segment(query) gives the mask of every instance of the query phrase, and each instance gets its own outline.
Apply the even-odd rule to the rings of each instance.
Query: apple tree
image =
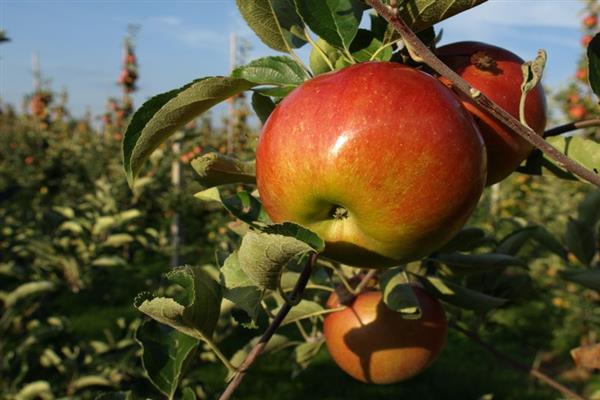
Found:
[[[190,162],[203,189],[194,195],[200,201],[221,205],[232,217],[212,265],[183,265],[166,274],[171,285],[158,294],[142,293],[134,300],[138,310],[150,317],[136,330],[144,367],[152,384],[168,398],[194,399],[198,393],[184,379],[198,353],[205,360],[221,360],[229,375],[221,399],[231,398],[254,361],[262,353],[290,348],[299,371],[307,367],[324,343],[340,367],[359,380],[372,383],[398,382],[417,374],[431,364],[444,344],[447,327],[460,331],[505,362],[572,398],[583,397],[536,368],[531,368],[498,351],[477,334],[477,329],[494,310],[510,307],[530,289],[533,275],[519,252],[528,246],[553,255],[566,266],[556,278],[572,282],[591,294],[588,301],[596,302],[599,285],[598,230],[600,198],[594,190],[580,203],[577,216],[567,222],[564,242],[541,225],[529,224],[491,232],[464,225],[475,210],[485,186],[504,180],[511,172],[581,180],[600,188],[598,143],[591,137],[545,139],[545,97],[541,82],[547,54],[542,49],[534,60],[524,61],[506,49],[472,41],[436,48],[440,33],[434,24],[473,7],[485,7],[485,1],[367,0],[237,0],[238,10],[263,43],[282,54],[260,58],[238,67],[228,76],[203,77],[150,99],[135,112],[123,138],[123,166],[131,186],[153,152],[184,125],[217,104],[245,92],[252,92],[252,107],[264,125],[253,156],[204,152]],[[591,90],[600,95],[600,35],[589,36],[586,59]],[[237,327],[267,327],[236,352],[228,355],[220,346]],[[598,347],[591,344],[575,351],[577,361],[588,368],[598,368]],[[307,66],[294,49],[311,45],[310,62]],[[301,341],[280,333],[280,326],[296,327]],[[366,14],[371,22],[368,30],[360,23]],[[579,126],[557,127],[563,133]],[[589,107],[598,111],[597,96]]]

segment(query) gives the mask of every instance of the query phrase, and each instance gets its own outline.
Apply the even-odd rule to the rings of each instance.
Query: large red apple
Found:
[[[523,75],[521,67],[524,61],[512,52],[492,45],[476,42],[459,42],[440,47],[438,53],[440,59],[472,85],[505,110],[518,119]],[[464,99],[463,104],[475,117],[486,145],[488,160],[488,168],[487,186],[496,183],[510,175],[529,154],[533,147],[521,137],[504,127],[501,123],[481,109],[470,99]],[[525,106],[526,121],[535,132],[542,136],[546,123],[546,100],[542,86],[538,84],[528,95]]]
[[[258,143],[256,164],[258,189],[266,211],[274,222],[292,221],[303,225],[319,234],[327,242],[324,255],[350,265],[373,267],[390,265],[422,257],[439,248],[457,232],[471,214],[481,194],[485,179],[485,154],[483,142],[472,119],[452,93],[436,79],[424,73],[396,63],[371,62],[354,65],[339,71],[321,75],[304,83],[287,96],[274,110],[264,127]]]
[[[360,294],[349,307],[341,311],[328,314],[325,319],[323,328],[327,347],[331,356],[338,366],[354,378],[364,382],[380,384],[389,384],[407,379],[423,371],[434,361],[445,345],[447,330],[447,323],[444,312],[439,302],[420,287],[412,286],[421,307],[422,315],[420,319],[404,319],[401,314],[391,310],[382,302],[382,293],[377,291]],[[337,297],[334,293],[328,301],[328,305],[337,306]]]

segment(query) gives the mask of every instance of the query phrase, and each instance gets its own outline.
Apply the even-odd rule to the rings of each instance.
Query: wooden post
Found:
[[[230,154],[234,152],[234,143],[235,115],[235,101],[234,97],[229,99],[229,117],[228,122],[227,145],[227,153]],[[230,67],[232,71],[236,67],[237,57],[237,40],[236,33],[232,32],[230,35]]]
[[[171,238],[171,266],[176,267],[180,265],[180,249],[182,238],[180,215],[178,212],[175,212],[171,220],[170,228]],[[179,194],[181,190],[182,173],[181,164],[179,158],[181,151],[181,141],[177,138],[172,145],[172,150],[175,157],[172,163],[171,170],[171,180],[175,193]]]

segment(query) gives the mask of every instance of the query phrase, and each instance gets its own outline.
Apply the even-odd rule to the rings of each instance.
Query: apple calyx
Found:
[[[345,219],[349,217],[349,213],[347,209],[343,207],[338,205],[335,205],[331,208],[330,215],[332,219],[341,220]]]
[[[478,70],[485,71],[495,73],[498,71],[497,64],[496,60],[492,57],[485,51],[478,51],[471,55],[470,60],[471,64],[475,66]]]

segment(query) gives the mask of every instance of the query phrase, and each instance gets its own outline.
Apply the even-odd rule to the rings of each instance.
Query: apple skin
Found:
[[[513,53],[502,48],[479,42],[458,42],[438,48],[437,52],[440,59],[469,83],[510,114],[519,120],[519,106],[523,76],[521,66],[524,61]],[[488,171],[487,186],[499,182],[512,173],[529,154],[534,147],[516,134],[505,128],[501,123],[481,109],[470,99],[463,97],[463,104],[475,117],[486,145],[488,162]],[[537,134],[542,135],[546,125],[546,98],[542,87],[539,83],[528,95],[525,107],[526,122]],[[497,62],[495,67],[487,70],[479,68],[473,61],[472,56],[478,52],[483,52]]]
[[[386,62],[368,62],[354,65],[338,71],[320,75],[299,86],[278,104],[263,127],[257,148],[256,168],[258,189],[265,209],[274,222],[292,221],[313,230],[326,242],[325,256],[349,265],[365,267],[383,267],[421,258],[442,246],[463,226],[476,205],[483,189],[485,178],[485,151],[482,139],[472,119],[452,93],[436,79],[424,73],[396,63]]]
[[[423,313],[422,318],[414,320],[404,319],[401,314],[391,310],[383,303],[381,291],[366,292],[357,296],[352,305],[341,311],[328,314],[325,318],[323,327],[326,345],[332,358],[341,369],[359,381],[378,384],[389,384],[409,379],[426,369],[437,357],[446,344],[447,322],[443,309],[438,301],[417,285],[412,287],[419,301]],[[339,306],[335,292],[327,302],[330,307]]]

